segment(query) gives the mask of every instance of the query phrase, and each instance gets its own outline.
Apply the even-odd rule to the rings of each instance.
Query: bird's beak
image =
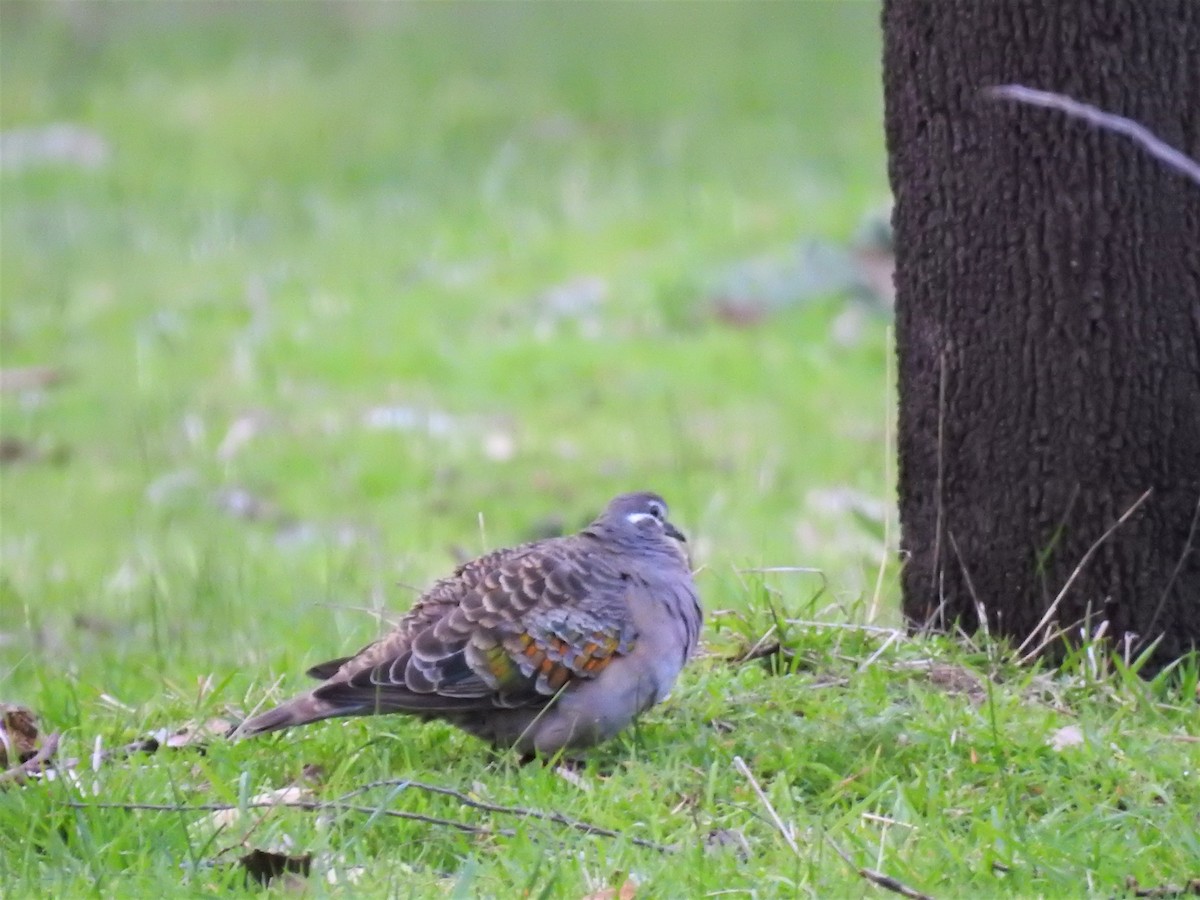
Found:
[[[686,537],[673,525],[669,522],[664,522],[663,525],[665,533],[669,536],[683,543],[687,542]]]

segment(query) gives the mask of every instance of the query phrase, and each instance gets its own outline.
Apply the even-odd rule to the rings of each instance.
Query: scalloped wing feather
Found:
[[[433,585],[392,633],[347,662],[330,682],[315,689],[320,699],[344,705],[368,704],[378,711],[439,712],[543,704],[573,680],[596,677],[614,658],[630,653],[636,639],[626,599],[628,586],[602,556],[588,553],[574,542],[539,542],[493,553],[460,567],[456,574]]]

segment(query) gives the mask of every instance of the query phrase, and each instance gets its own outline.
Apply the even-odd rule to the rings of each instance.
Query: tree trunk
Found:
[[[976,0],[884,0],[886,130],[895,209],[899,423],[899,491],[905,616],[916,626],[979,628],[982,610],[990,630],[1022,643],[1058,599],[1052,619],[1076,641],[1085,625],[1136,651],[1161,637],[1151,670],[1200,645],[1200,188],[1129,140],[1051,111],[983,97],[985,86],[1016,83],[1066,95],[1139,122],[1193,159],[1200,156],[1200,3],[1195,0],[1071,0],[1067,2],[980,2]]]

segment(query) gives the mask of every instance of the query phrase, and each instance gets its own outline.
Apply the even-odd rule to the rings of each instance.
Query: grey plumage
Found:
[[[465,564],[427,590],[391,633],[350,656],[314,666],[308,674],[324,680],[317,688],[243,723],[234,733],[253,735],[333,717],[397,712],[444,719],[497,746],[542,754],[587,747],[611,738],[667,695],[698,642],[702,616],[681,533],[668,521],[666,503],[656,494],[644,492],[616,496],[596,520],[577,534],[499,550]]]

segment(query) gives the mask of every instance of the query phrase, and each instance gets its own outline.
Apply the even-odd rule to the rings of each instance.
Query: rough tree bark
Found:
[[[1162,635],[1152,669],[1200,645],[1200,189],[1131,142],[1048,110],[984,98],[984,86],[1016,83],[1057,92],[1137,121],[1192,158],[1200,157],[1200,3],[1195,0],[1071,0],[1067,2],[980,2],[976,0],[884,0],[885,104],[897,258],[898,445],[904,613],[914,625],[978,627],[981,609],[992,632],[1024,641],[1061,593],[1054,620],[1063,627],[1084,621],[1137,650]],[[1148,497],[1107,539],[1102,535],[1148,491]]]

